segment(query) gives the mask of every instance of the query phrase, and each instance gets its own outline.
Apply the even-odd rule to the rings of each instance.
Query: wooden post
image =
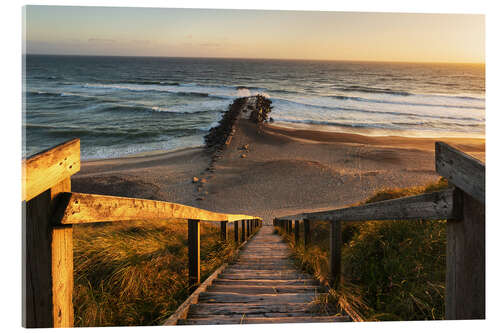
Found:
[[[471,319],[485,319],[485,165],[480,161],[443,142],[435,142],[435,159],[436,171],[456,187],[453,194],[453,208],[456,218],[447,220],[447,261],[445,311],[446,320]]]
[[[461,190],[456,189],[454,201],[454,206],[461,210],[462,219],[447,220],[447,266],[446,281],[445,314],[446,320],[474,319],[485,319],[485,205]]]
[[[200,282],[200,227],[199,220],[194,220],[188,219],[188,259],[189,275],[188,279],[189,283],[189,286],[191,290],[195,289]]]
[[[246,226],[247,230],[246,235],[247,233],[247,237],[248,239],[251,234],[250,224],[250,220],[246,220]]]
[[[304,219],[303,221],[304,227],[304,247],[306,248],[309,246],[310,242],[310,222],[308,219]]]
[[[288,220],[288,233],[291,234],[292,230],[292,220]]]
[[[74,316],[72,299],[73,285],[73,250],[72,225],[58,226],[52,226],[52,214],[57,204],[57,193],[71,191],[71,183],[69,177],[49,189],[23,204],[26,210],[23,232],[23,254],[25,265],[23,269],[23,323],[26,328],[73,327]]]
[[[242,243],[246,240],[245,227],[245,220],[241,220],[241,239]]]
[[[234,227],[234,240],[237,245],[239,243],[238,226],[238,221],[234,221],[233,223]]]
[[[341,221],[331,221],[330,224],[330,282],[330,288],[337,288],[340,282],[341,272],[341,249],[342,245],[341,232]]]
[[[294,230],[295,242],[295,246],[298,246],[299,242],[299,234],[300,222],[299,220],[295,220],[294,223]]]
[[[227,221],[221,221],[220,229],[221,231],[221,240],[225,242],[226,240],[227,242]]]
[[[23,189],[22,194],[23,221],[22,248],[23,261],[22,268],[22,318],[23,326],[30,328],[72,327],[74,320],[72,299],[73,285],[73,250],[72,225],[53,225],[52,215],[59,204],[59,193],[71,191],[71,184],[70,177],[80,170],[80,139],[74,139],[35,155],[23,161],[22,170]]]

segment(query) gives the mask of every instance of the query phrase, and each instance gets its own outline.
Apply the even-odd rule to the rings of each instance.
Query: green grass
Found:
[[[108,224],[78,225],[74,227],[74,294],[75,326],[96,327],[96,326],[157,325],[167,319],[188,296],[187,237],[187,222],[147,221],[149,222],[128,222]],[[217,224],[201,223],[201,270],[202,280],[207,277],[224,262],[232,259],[235,247],[233,242],[220,242],[219,237],[219,228]]]
[[[326,306],[338,311],[342,310],[365,320],[423,320],[444,319],[444,301],[446,266],[446,221],[420,221],[375,221],[343,223],[342,230],[343,245],[342,252],[342,282],[339,288],[331,291],[323,300]],[[313,245],[306,250],[301,244],[293,246],[294,258],[299,265],[318,279],[327,282],[329,266],[328,261],[329,255],[328,222],[313,222],[311,226],[311,237]],[[385,189],[372,196],[365,203],[373,202],[440,190],[448,186],[447,181],[442,178],[439,182],[423,187],[416,187],[404,189]],[[290,237],[284,236],[292,243]]]

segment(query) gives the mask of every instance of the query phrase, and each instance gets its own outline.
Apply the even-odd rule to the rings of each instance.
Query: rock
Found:
[[[192,180],[193,183],[197,183],[199,180],[199,178],[197,177],[193,177]]]

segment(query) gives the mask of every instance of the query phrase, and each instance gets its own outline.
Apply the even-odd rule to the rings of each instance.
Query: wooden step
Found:
[[[291,317],[301,317],[310,315],[315,312],[316,307],[307,303],[295,303],[273,304],[247,303],[242,304],[238,303],[221,304],[215,303],[210,304],[204,303],[192,304],[188,313],[188,318],[201,318],[213,315],[241,315],[245,314],[247,316],[278,317],[288,316]]]
[[[316,298],[328,290],[310,275],[299,271],[290,258],[291,252],[289,246],[283,242],[280,236],[272,233],[273,228],[261,228],[254,237],[249,240],[241,251],[238,258],[230,264],[212,281],[211,285],[199,293],[196,304],[190,304],[186,319],[179,320],[177,324],[190,325],[222,324],[293,323],[334,322],[349,321],[350,317],[321,312],[322,307]]]
[[[319,294],[311,293],[268,294],[257,294],[251,295],[245,294],[241,294],[234,292],[204,292],[200,294],[198,302],[201,303],[251,303],[266,304],[270,303],[272,304],[295,303],[308,303],[314,301]]]
[[[317,293],[326,291],[324,287],[318,286],[285,285],[283,286],[266,286],[244,285],[224,285],[214,284],[208,287],[206,291],[215,292],[233,292],[241,294],[275,294],[296,293],[300,292],[307,293]]]
[[[303,323],[326,322],[351,322],[350,318],[347,316],[316,316],[294,317],[250,317],[243,315],[238,315],[236,316],[211,316],[204,318],[183,319],[179,321],[179,325],[210,325],[233,324],[257,324],[292,323]]]
[[[292,285],[309,286],[316,286],[320,284],[314,279],[290,280],[285,280],[273,279],[275,280],[267,279],[243,279],[239,280],[219,278],[214,281],[212,285],[242,285],[265,286],[288,286]]]
[[[266,274],[262,273],[263,274],[253,273],[237,274],[227,273],[227,274],[223,272],[220,276],[221,279],[244,280],[254,279],[256,280],[260,279],[271,280],[301,280],[311,278],[308,276],[303,274],[297,273],[285,274],[278,272],[275,274],[269,274],[271,273]]]

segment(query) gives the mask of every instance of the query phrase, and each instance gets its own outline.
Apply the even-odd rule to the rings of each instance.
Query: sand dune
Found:
[[[138,197],[176,202],[211,210],[232,213],[243,213],[261,216],[269,223],[274,216],[293,214],[303,211],[334,208],[349,205],[363,200],[381,188],[424,185],[440,178],[434,171],[434,142],[438,139],[394,137],[373,137],[354,134],[332,133],[284,128],[272,125],[257,126],[246,119],[239,119],[234,137],[224,152],[222,158],[216,162],[212,170],[207,170],[211,158],[204,149],[198,148],[169,153],[162,153],[116,159],[84,162],[80,173],[73,178],[73,191]],[[484,139],[443,138],[439,140],[451,143],[484,161]],[[193,176],[199,177],[204,182],[192,183]],[[248,152],[239,149],[245,144],[249,145]]]

